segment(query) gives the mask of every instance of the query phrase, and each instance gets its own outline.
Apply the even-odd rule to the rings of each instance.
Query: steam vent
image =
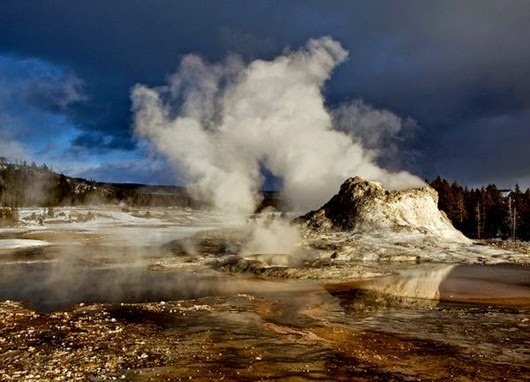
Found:
[[[471,241],[454,227],[444,212],[440,211],[437,206],[438,200],[438,193],[430,187],[417,188],[395,191],[386,191],[379,183],[365,180],[360,177],[348,178],[342,185],[338,193],[319,209],[308,213],[299,219],[306,224],[309,229],[317,231],[349,231],[354,234],[371,235],[397,235],[406,238],[432,238],[444,241],[467,243]]]

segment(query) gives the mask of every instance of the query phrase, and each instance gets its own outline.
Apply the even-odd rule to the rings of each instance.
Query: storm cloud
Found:
[[[339,41],[349,53],[349,60],[340,67],[324,89],[327,106],[332,108],[356,98],[377,109],[389,110],[404,121],[415,120],[414,134],[406,134],[391,142],[398,152],[405,152],[404,160],[398,155],[387,162],[398,169],[413,170],[423,177],[432,177],[438,174],[469,184],[498,182],[507,187],[517,181],[529,186],[530,171],[524,143],[529,141],[530,57],[527,41],[530,31],[530,2],[524,0],[490,1],[380,1],[362,2],[340,1],[234,1],[221,3],[209,1],[132,1],[50,2],[5,0],[0,5],[0,54],[25,58],[38,58],[71,69],[85,85],[87,99],[69,105],[72,121],[82,132],[72,144],[91,150],[106,144],[109,150],[137,151],[139,146],[132,135],[129,90],[136,82],[153,86],[162,82],[185,54],[195,52],[210,61],[218,61],[231,52],[238,53],[246,63],[258,58],[268,60],[317,36],[328,35]],[[50,107],[37,98],[33,101]]]

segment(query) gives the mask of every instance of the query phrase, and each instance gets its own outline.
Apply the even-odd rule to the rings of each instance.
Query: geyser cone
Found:
[[[461,232],[455,229],[445,214],[438,209],[438,193],[430,187],[426,187],[393,191],[384,190],[380,183],[365,180],[359,177],[347,179],[340,188],[339,192],[320,208],[305,215],[300,218],[310,229],[318,231],[348,231],[365,235],[396,234],[405,239],[409,237],[429,237],[444,241],[469,243],[469,240]]]

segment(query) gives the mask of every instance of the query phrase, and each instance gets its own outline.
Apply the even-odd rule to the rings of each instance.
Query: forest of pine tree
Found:
[[[513,238],[515,229],[515,239],[530,241],[530,188],[523,192],[517,184],[513,190],[500,190],[494,183],[479,189],[472,189],[462,186],[456,182],[450,183],[442,177],[438,177],[429,184],[439,193],[439,208],[445,212],[456,228],[460,230],[468,237],[485,239],[496,238],[508,239]]]

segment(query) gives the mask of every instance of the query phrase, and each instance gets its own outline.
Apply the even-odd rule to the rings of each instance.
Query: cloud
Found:
[[[37,154],[41,154],[52,144],[59,144],[76,134],[77,130],[71,123],[68,116],[69,106],[86,99],[82,86],[82,81],[67,70],[49,62],[37,59],[20,58],[8,56],[0,56],[0,134],[4,143],[2,151],[6,157],[12,160],[17,159],[35,160],[44,161],[46,157],[37,158]]]
[[[418,124],[411,118],[404,119],[386,109],[377,109],[360,100],[355,100],[341,104],[331,110],[334,125],[337,130],[345,132],[360,142],[365,149],[371,151],[376,159],[378,164],[385,168],[396,170],[408,169],[415,166],[415,156],[416,152],[404,149],[404,145],[415,136],[419,128]]]
[[[107,162],[104,157],[100,159],[100,163],[90,163],[82,165],[73,166],[66,169],[69,175],[88,179],[92,179],[103,182],[124,183],[138,183],[160,185],[183,185],[183,178],[162,158],[143,158],[139,155],[135,155],[133,158],[119,159],[115,158]]]
[[[109,134],[104,132],[98,131],[91,132],[81,131],[77,137],[71,141],[72,146],[71,149],[75,151],[80,150],[89,150],[95,153],[99,153],[111,150],[125,150],[130,151],[134,148],[136,148],[136,142],[131,142],[130,137],[126,134],[122,134],[119,136],[116,134]]]
[[[274,41],[266,37],[257,37],[256,35],[246,32],[243,30],[230,27],[220,27],[220,43],[225,46],[226,51],[243,55],[246,57],[250,57],[254,58],[266,56],[274,53],[278,48]]]
[[[27,152],[27,148],[23,144],[12,139],[7,132],[0,131],[0,157],[7,158],[13,160],[13,158],[24,158],[28,157]]]
[[[86,100],[87,96],[84,92],[83,83],[80,79],[66,69],[42,60],[33,58],[18,58],[0,55],[0,84],[2,89],[0,94],[4,108],[16,108],[20,103],[50,112],[64,112],[71,104]]]
[[[514,112],[489,116],[469,121],[466,129],[455,130],[445,136],[440,143],[441,148],[439,161],[443,163],[443,168],[452,173],[457,179],[466,179],[474,185],[486,184],[494,182],[503,187],[510,187],[517,182],[528,186],[530,177],[530,159],[527,154],[528,148],[528,128],[530,124],[530,110],[519,112]],[[465,152],[454,146],[454,142],[458,142],[459,147],[466,147]]]
[[[106,181],[143,182],[150,183],[174,183],[182,180],[170,169],[162,158],[146,155],[148,149],[141,145],[132,150],[130,140],[126,132],[119,135],[106,134],[101,131],[86,131],[78,126],[72,114],[72,108],[89,100],[84,87],[84,82],[69,69],[45,60],[0,55],[0,156],[6,157],[10,160],[24,160],[47,164],[57,171],[71,175]]]
[[[445,0],[396,2],[391,0],[367,2],[308,0],[282,2],[237,0],[221,5],[214,2],[184,1],[132,2],[128,0],[77,2],[58,0],[53,8],[41,1],[3,0],[0,15],[0,51],[23,56],[41,57],[47,61],[64,63],[84,79],[91,98],[81,103],[69,103],[69,111],[76,126],[90,134],[96,132],[129,140],[128,150],[136,150],[130,135],[130,102],[127,90],[138,81],[154,87],[164,75],[174,71],[174,63],[192,51],[210,61],[219,61],[229,50],[241,54],[245,61],[258,57],[268,60],[281,53],[285,46],[298,46],[314,35],[333,35],[348,50],[350,59],[338,68],[323,90],[329,107],[359,97],[367,103],[413,118],[422,128],[414,137],[400,142],[401,149],[419,150],[423,160],[417,164],[423,176],[444,175],[450,177],[462,174],[454,171],[461,167],[471,174],[473,157],[461,140],[447,141],[461,131],[471,133],[475,122],[501,115],[516,115],[527,110],[530,97],[530,51],[528,47],[530,2],[526,0]],[[460,166],[447,166],[442,152],[448,144],[460,159]],[[502,140],[502,130],[483,127],[478,133],[486,140]],[[515,172],[524,171],[521,162],[497,159]],[[92,140],[80,140],[76,143],[91,149]],[[530,130],[519,138],[530,141]]]

